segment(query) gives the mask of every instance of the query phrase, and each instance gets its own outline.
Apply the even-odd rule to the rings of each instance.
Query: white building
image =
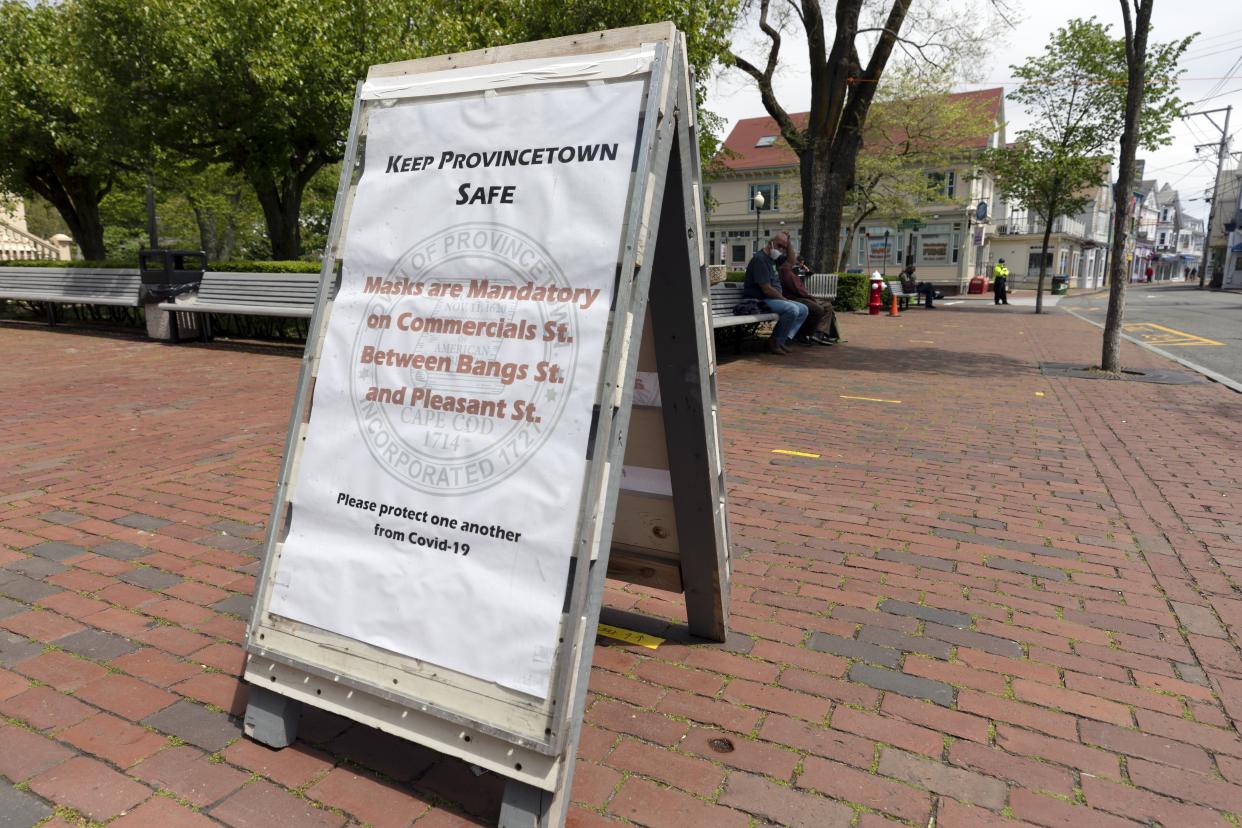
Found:
[[[1155,250],[1151,265],[1154,271],[1154,281],[1185,280],[1190,272],[1196,272],[1201,263],[1202,249],[1203,222],[1184,213],[1178,192],[1166,183],[1154,192],[1154,203],[1157,214],[1154,234]]]
[[[19,198],[5,196],[0,192],[0,261],[42,260],[51,259],[67,260],[72,258],[73,245],[71,240],[67,235],[57,234],[47,241],[29,232],[26,224],[24,202]]]
[[[1242,173],[1235,173],[1222,180],[1214,225],[1212,246],[1216,248],[1213,259],[1214,269],[1221,277],[1220,286],[1229,289],[1242,289]],[[1217,279],[1213,273],[1212,280]]]
[[[1080,213],[1074,216],[1057,218],[1053,223],[1045,265],[1046,277],[1045,290],[1050,289],[1050,279],[1054,276],[1068,277],[1070,287],[1090,289],[1102,286],[1106,280],[1112,210],[1112,196],[1105,168],[1102,182],[1092,189],[1090,201]],[[1040,269],[1040,254],[1045,228],[1043,222],[1027,210],[1005,206],[996,226],[996,236],[992,241],[992,252],[995,259],[1004,258],[1009,269],[1011,286],[1032,289],[1037,286]]]
[[[995,211],[991,178],[978,166],[978,150],[1004,144],[1003,89],[995,88],[953,95],[981,107],[991,125],[962,143],[960,155],[946,169],[924,171],[940,185],[942,198],[919,208],[917,220],[899,221],[893,217],[877,216],[867,220],[853,240],[845,269],[854,272],[881,270],[894,277],[907,263],[917,264],[919,279],[929,280],[949,293],[965,292],[972,276],[990,271],[989,243],[992,235],[973,218],[979,202],[987,202],[989,215]],[[769,116],[739,120],[724,142],[724,150],[706,175],[708,216],[706,224],[710,264],[723,264],[734,270],[744,269],[759,242],[781,229],[789,233],[795,250],[800,250],[802,207],[798,157],[780,136],[777,126]],[[806,112],[791,115],[796,123],[804,123]],[[756,192],[763,194],[763,205],[756,211]]]

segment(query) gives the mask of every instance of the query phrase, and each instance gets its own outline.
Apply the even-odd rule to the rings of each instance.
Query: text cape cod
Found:
[[[443,170],[461,170],[482,168],[560,165],[576,163],[615,162],[617,158],[618,143],[567,146],[533,147],[464,153],[446,150],[436,154],[388,155],[385,174],[414,173],[430,169]],[[458,185],[455,205],[498,204],[514,204],[517,200],[517,185],[503,183],[479,186],[468,181]]]

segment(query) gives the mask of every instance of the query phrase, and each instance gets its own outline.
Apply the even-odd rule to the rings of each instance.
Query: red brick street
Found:
[[[1044,377],[1038,363],[1097,361],[1101,332],[1068,315],[972,303],[894,318],[845,317],[845,345],[731,359],[719,368],[733,536],[732,634],[725,645],[691,643],[677,623],[682,597],[617,586],[609,591],[603,621],[667,638],[656,650],[599,641],[579,753],[571,825],[895,827],[1066,826],[1104,828],[1237,826],[1242,810],[1242,505],[1238,439],[1242,397],[1214,383],[1175,385]],[[0,330],[0,704],[0,824],[151,826],[427,826],[495,824],[503,780],[334,716],[308,711],[295,746],[276,753],[241,737],[243,634],[295,386],[300,350],[228,344],[165,346],[125,334],[4,323]],[[1125,343],[1127,367],[1178,367]]]

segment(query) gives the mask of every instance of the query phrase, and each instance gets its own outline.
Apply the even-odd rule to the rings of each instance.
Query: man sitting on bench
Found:
[[[754,254],[746,269],[743,291],[743,298],[760,300],[772,313],[777,313],[779,317],[768,343],[768,350],[775,354],[784,355],[790,352],[785,344],[801,326],[807,317],[808,311],[805,305],[785,299],[781,291],[781,282],[776,261],[783,255],[788,257],[790,253],[789,235],[779,232],[770,238],[765,246]]]
[[[794,265],[792,256],[788,256],[779,264],[779,269],[782,291],[785,298],[806,306],[808,313],[805,321],[795,335],[795,340],[804,345],[818,344],[823,345],[832,345],[840,339],[834,310],[830,301],[819,301],[807,290],[798,273],[799,268]]]
[[[914,275],[916,268],[912,263],[906,267],[900,274],[903,292],[910,296],[917,296],[922,295],[925,300],[925,308],[934,310],[935,287],[930,283],[917,281]]]

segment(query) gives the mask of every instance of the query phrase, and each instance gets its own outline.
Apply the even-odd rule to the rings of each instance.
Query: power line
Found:
[[[1207,158],[1204,159],[1199,159],[1199,164],[1192,168],[1181,176],[1175,181],[1168,186],[1175,189],[1176,185],[1199,170],[1204,165],[1215,159]]]
[[[1236,87],[1236,88],[1209,95],[1198,99],[1195,104],[1200,103],[1217,98],[1237,93],[1242,92],[1242,87]]]
[[[1215,56],[1221,54],[1235,51],[1239,47],[1235,42],[1221,48],[1214,48],[1214,50],[1204,53],[1197,53],[1192,56],[1183,55],[1180,62],[1187,62],[1196,61]]]
[[[1239,67],[1242,66],[1242,52],[1227,71],[1227,75],[1233,77],[1236,73]],[[1205,95],[1211,96],[1220,91],[1228,81],[1226,80],[1219,80]]]
[[[1218,40],[1242,33],[1242,29],[1236,29],[1225,32],[1196,38],[1196,45],[1199,46],[1210,41]]]

